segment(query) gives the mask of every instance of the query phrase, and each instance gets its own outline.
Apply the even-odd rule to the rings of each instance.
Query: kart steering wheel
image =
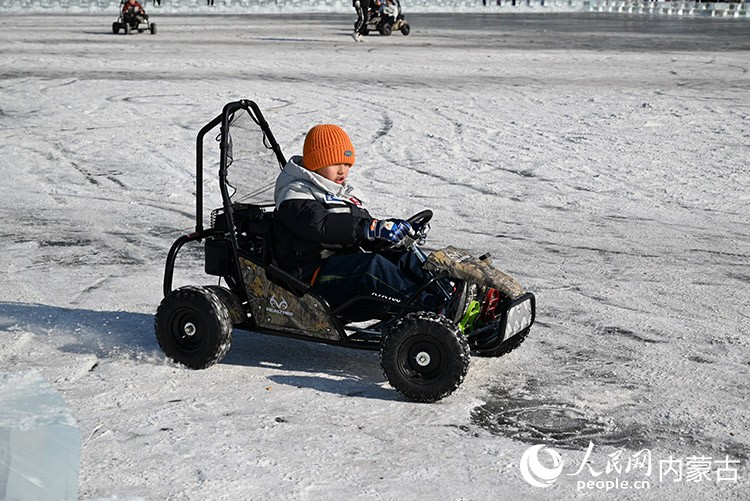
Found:
[[[410,217],[406,220],[417,232],[425,227],[433,217],[433,211],[429,209],[426,209]]]
[[[402,242],[403,248],[408,249],[418,242],[423,242],[429,227],[428,223],[433,218],[433,211],[428,208],[409,217],[406,221],[411,225],[412,229]],[[379,241],[373,247],[373,252],[380,252],[397,247],[394,243],[383,241]]]

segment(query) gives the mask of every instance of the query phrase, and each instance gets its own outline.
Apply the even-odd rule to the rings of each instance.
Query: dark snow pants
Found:
[[[371,3],[370,0],[353,0],[353,6],[355,7],[358,16],[354,31],[360,35],[364,34],[368,20],[369,20],[370,8]]]
[[[405,301],[433,276],[423,269],[421,261],[413,251],[389,251],[381,253],[360,253],[337,255],[327,258],[321,266],[312,288],[327,300],[331,308],[335,309],[355,297],[377,298],[400,302]],[[360,320],[382,317],[389,309],[380,302],[371,300],[358,301],[344,311],[344,317],[353,320]],[[423,308],[434,311],[447,300],[436,285],[419,295],[418,302]]]

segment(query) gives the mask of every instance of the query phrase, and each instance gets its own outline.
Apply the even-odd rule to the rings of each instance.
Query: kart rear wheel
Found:
[[[409,24],[404,23],[400,29],[401,33],[405,36],[409,35],[410,31],[410,27]]]
[[[205,369],[217,363],[227,354],[231,344],[232,325],[227,307],[216,292],[207,288],[196,286],[186,286],[172,291],[163,299],[157,310],[155,318],[155,329],[158,342],[165,354],[171,359],[193,369]]]
[[[382,23],[378,28],[379,33],[383,36],[387,36],[391,35],[392,31],[392,25],[389,23]]]
[[[149,28],[151,34],[156,34],[157,32],[157,28],[155,23],[150,23]]]
[[[399,321],[384,335],[381,345],[381,366],[388,381],[398,392],[412,400],[420,402],[435,402],[453,393],[463,381],[468,369],[470,357],[468,342],[455,325],[443,316],[428,312],[419,312],[409,314]]]
[[[244,322],[248,320],[248,316],[244,307],[238,297],[230,290],[224,287],[217,285],[208,285],[203,288],[213,291],[227,308],[232,325],[236,325]]]

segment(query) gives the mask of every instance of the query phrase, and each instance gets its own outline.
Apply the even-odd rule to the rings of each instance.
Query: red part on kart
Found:
[[[497,315],[497,310],[500,300],[500,294],[498,290],[494,288],[489,288],[483,301],[480,316],[481,320],[485,322],[489,322],[495,319]]]

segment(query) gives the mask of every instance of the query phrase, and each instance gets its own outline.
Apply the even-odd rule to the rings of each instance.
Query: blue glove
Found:
[[[384,240],[396,244],[400,243],[411,231],[411,225],[406,221],[398,219],[392,219],[384,220],[372,219],[368,225],[365,225],[364,232],[367,239],[371,241],[378,239]]]

